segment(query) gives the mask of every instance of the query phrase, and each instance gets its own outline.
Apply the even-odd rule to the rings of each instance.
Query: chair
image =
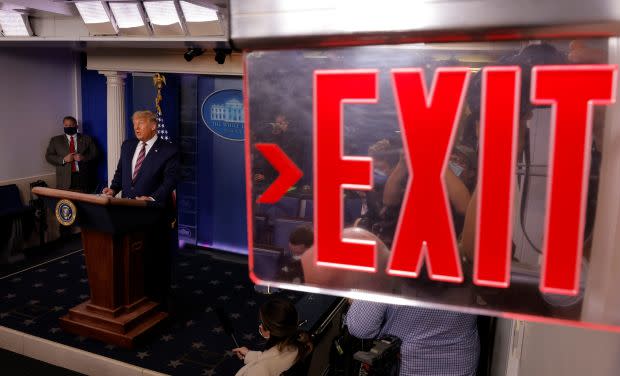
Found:
[[[254,272],[257,277],[263,280],[274,280],[276,277],[279,270],[279,264],[282,253],[282,249],[271,248],[268,246],[258,246],[253,248],[254,268]]]
[[[265,216],[270,218],[283,217],[297,217],[299,214],[299,206],[300,202],[299,199],[291,197],[284,197],[274,204],[259,204],[256,206],[255,213],[257,215]]]
[[[14,262],[22,259],[23,255],[18,255],[15,253],[23,248],[23,240],[28,237],[33,227],[34,221],[34,209],[23,204],[17,187],[14,183],[10,185],[0,186],[0,238],[9,240],[6,243],[0,244],[0,262]]]
[[[271,206],[270,204],[256,204],[255,208],[254,209],[254,214],[257,215],[261,216],[265,216]]]
[[[299,216],[300,204],[299,198],[283,196],[278,202],[274,204],[276,206],[288,216],[291,217],[295,217]]]
[[[254,218],[254,223],[253,227],[254,235],[254,240],[256,243],[267,244],[272,244],[272,229],[269,225],[266,216],[255,215]]]
[[[257,204],[255,211],[255,216],[264,218],[264,224],[261,229],[263,232],[260,237],[260,242],[263,243],[272,244],[274,223],[277,218],[286,218],[297,217],[299,214],[300,200],[293,197],[284,197],[274,204]]]
[[[355,220],[361,216],[362,203],[362,199],[357,197],[353,198],[347,197],[345,200],[344,211],[345,211],[344,215],[345,225],[352,224]]]
[[[345,224],[351,224],[357,219],[361,216],[362,201],[359,197],[352,198],[346,197],[344,204],[344,214]],[[313,199],[305,199],[300,205],[300,210],[299,217],[312,221],[314,212]]]
[[[311,199],[305,199],[301,201],[300,210],[300,217],[305,219],[312,220],[313,218],[314,207],[313,206],[313,200]]]
[[[3,218],[24,212],[28,208],[23,205],[17,186],[14,184],[9,185],[0,186],[0,217]]]

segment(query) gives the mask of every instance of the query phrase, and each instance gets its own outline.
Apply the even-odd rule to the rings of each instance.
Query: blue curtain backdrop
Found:
[[[197,236],[197,242],[217,248],[242,253],[247,253],[247,239],[245,186],[244,145],[243,141],[231,141],[214,134],[209,129],[204,123],[200,114],[202,105],[206,98],[214,92],[226,89],[242,89],[242,78],[203,76],[199,76],[197,91],[198,96],[197,137],[197,192],[198,202],[197,223],[198,227]]]
[[[100,188],[107,183],[107,108],[106,104],[107,98],[106,77],[95,71],[90,71],[86,69],[86,57],[82,55],[81,74],[82,112],[82,119],[78,119],[81,123],[81,132],[92,137],[97,145],[100,153],[97,169],[97,183]]]

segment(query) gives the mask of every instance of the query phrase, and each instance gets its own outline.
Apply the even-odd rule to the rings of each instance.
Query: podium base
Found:
[[[125,348],[132,348],[140,337],[160,323],[168,317],[168,313],[159,311],[159,303],[144,300],[129,312],[118,314],[103,314],[98,310],[94,309],[89,300],[69,310],[68,314],[60,318],[60,325],[63,330],[78,335],[99,340],[103,342]]]

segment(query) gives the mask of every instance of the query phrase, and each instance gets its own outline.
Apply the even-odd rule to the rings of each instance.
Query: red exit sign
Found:
[[[443,179],[470,77],[470,69],[465,67],[437,68],[431,89],[426,87],[423,70],[418,68],[390,69],[390,77],[409,176],[386,271],[391,276],[418,278],[424,262],[430,279],[458,284],[464,280],[445,183]],[[612,65],[533,66],[530,87],[530,99],[533,104],[551,106],[553,114],[550,126],[551,141],[549,158],[542,270],[539,289],[546,293],[577,295],[579,288],[588,174],[589,176],[593,107],[615,103],[617,67]],[[343,131],[344,118],[343,105],[374,104],[379,101],[378,69],[340,69],[336,70],[314,70],[312,91],[312,129],[314,188],[314,246],[317,265],[329,268],[340,268],[369,273],[378,273],[376,241],[343,238],[343,190],[371,190],[373,186],[373,161],[370,157],[345,155]],[[483,67],[480,125],[477,215],[473,281],[476,285],[505,288],[510,284],[512,224],[521,90],[521,69],[517,66]],[[257,200],[263,203],[275,203],[303,174],[275,144],[263,143],[255,145],[282,174]]]

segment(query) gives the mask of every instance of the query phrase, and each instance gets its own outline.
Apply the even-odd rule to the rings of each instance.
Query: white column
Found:
[[[125,138],[125,121],[126,117],[125,104],[125,79],[128,75],[124,72],[108,71],[99,71],[99,73],[105,75],[107,79],[107,160],[108,184],[112,181],[121,153],[121,146]]]

